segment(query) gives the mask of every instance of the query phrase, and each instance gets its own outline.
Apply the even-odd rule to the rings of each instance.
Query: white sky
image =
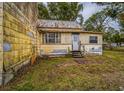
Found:
[[[106,7],[104,6],[98,6],[97,4],[88,2],[84,2],[86,3],[83,3],[84,7],[82,14],[84,18],[84,21],[86,21],[89,17],[98,12],[104,9]]]

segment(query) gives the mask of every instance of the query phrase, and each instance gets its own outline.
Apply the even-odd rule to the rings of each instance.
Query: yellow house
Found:
[[[69,51],[84,51],[85,54],[89,54],[89,53],[102,55],[102,33],[100,32],[98,32],[84,31],[80,25],[74,21],[66,21],[50,20],[38,20],[38,30],[40,34],[41,42],[39,47],[40,49],[40,53],[43,54],[66,54],[71,52]]]

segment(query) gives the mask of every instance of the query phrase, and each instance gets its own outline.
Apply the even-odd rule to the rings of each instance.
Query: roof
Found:
[[[84,31],[84,30],[79,24],[74,21],[67,21],[53,20],[43,20],[39,19],[37,22],[38,30],[40,32],[62,32],[67,33],[65,32],[69,33],[67,32],[75,33],[75,32],[79,33],[94,34],[104,34],[101,32],[88,31]]]
[[[56,20],[43,20],[39,19],[37,24],[39,28],[73,28],[71,29],[76,28],[80,29],[79,28],[81,29],[82,28],[77,22],[73,21],[62,21],[58,20],[60,21]]]

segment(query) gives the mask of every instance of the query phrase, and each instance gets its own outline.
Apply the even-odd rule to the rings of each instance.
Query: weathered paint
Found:
[[[36,11],[37,11],[36,3],[0,3],[0,86],[2,83],[6,83],[13,78],[14,74],[13,75],[13,71],[17,71],[20,67],[30,62],[31,57],[32,59],[32,64],[38,53],[39,49],[37,48],[39,44],[39,33],[37,33],[36,25],[37,15]],[[3,71],[3,67],[4,65],[4,70],[6,70],[6,72]],[[32,33],[32,35],[28,34],[31,33]],[[29,12],[28,10],[29,8]]]
[[[92,53],[100,54],[101,56],[102,52],[102,34],[99,34],[95,33],[97,34],[93,33],[94,34],[90,33],[92,34],[88,33],[79,33],[79,39],[81,42],[81,49],[84,50],[85,48],[85,54]],[[61,32],[61,43],[59,44],[43,44],[42,41],[42,32],[41,35],[41,44],[40,49],[42,52],[47,54],[52,52],[53,50],[58,49],[64,49],[68,51],[69,49],[71,52],[72,48],[72,33],[66,32],[67,33],[62,32],[64,33]],[[98,43],[92,44],[94,43],[89,43],[89,36],[97,36],[98,38]]]
[[[71,44],[72,43],[72,39],[71,35],[73,34],[69,33],[61,33],[61,44]]]
[[[63,28],[75,28],[82,29],[82,27],[75,21],[69,21],[55,20],[46,20],[40,19],[36,22],[38,23],[38,27],[52,28],[60,28],[58,29]]]
[[[3,13],[3,3],[1,1],[0,6],[0,86],[2,84],[3,74],[2,75],[3,69],[3,46],[2,48],[3,44],[3,15],[2,17]]]
[[[94,44],[88,44],[90,45],[82,45],[81,48],[83,51],[83,46],[84,46],[84,48],[85,54],[95,54],[102,55],[102,45],[94,45],[96,44],[92,45]]]
[[[41,50],[41,54],[48,54],[52,52],[53,50],[60,49],[64,49],[68,51],[68,52],[71,51],[71,47],[73,46],[66,44],[68,45],[60,45],[62,44],[57,45],[53,44],[55,45],[41,45],[40,50]]]
[[[89,43],[89,36],[97,36],[98,37],[98,43],[96,44],[95,45],[102,44],[102,34],[87,34],[87,33],[80,33],[80,41],[81,41],[81,44],[91,44]],[[94,45],[94,44],[93,45]]]
[[[5,69],[8,69],[14,65],[19,64],[17,63],[23,60],[26,60],[32,56],[34,54],[35,54],[36,49],[35,48],[35,44],[36,34],[33,28],[29,28],[31,27],[31,24],[26,17],[26,15],[25,17],[18,8],[12,3],[4,3],[4,29],[3,27],[4,33],[4,42],[6,43],[10,43],[11,47],[10,51],[4,51],[4,61]],[[28,35],[28,32],[32,32],[34,37],[32,37]],[[15,13],[12,12],[14,11]]]

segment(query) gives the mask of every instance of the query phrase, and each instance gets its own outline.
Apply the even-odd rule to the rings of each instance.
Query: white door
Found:
[[[78,51],[79,49],[79,34],[72,34],[72,51]]]

